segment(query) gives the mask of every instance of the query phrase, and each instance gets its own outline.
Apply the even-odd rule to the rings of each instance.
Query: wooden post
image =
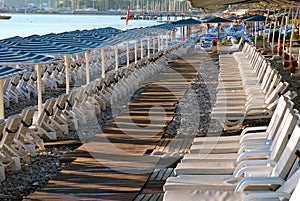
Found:
[[[267,15],[264,26],[263,40],[263,48],[265,48],[265,41],[266,29],[266,25],[268,21],[269,14],[269,10],[268,8]]]
[[[127,53],[127,66],[131,65],[130,64],[130,60],[129,47],[129,41],[127,41],[127,47],[126,45]]]
[[[275,22],[273,31],[272,42],[272,53],[274,53],[274,45],[275,35],[276,25],[277,27],[277,22],[278,18],[276,16],[275,18]]]
[[[104,52],[104,48],[101,48],[101,54],[102,60],[101,58],[102,64],[102,74],[101,72],[102,76],[101,74],[102,78],[105,78],[105,63]]]
[[[37,64],[35,66],[37,74],[37,83],[38,99],[38,115],[39,117],[42,111],[42,84],[41,75],[40,66],[41,65]]]
[[[160,34],[158,34],[158,38],[157,42],[158,48],[158,52],[159,52],[161,47],[160,46]]]
[[[65,55],[65,66],[66,80],[66,94],[69,94],[70,90],[70,82],[69,67],[69,55]]]
[[[257,47],[257,27],[256,29],[257,25],[257,22],[254,22],[254,29],[255,43],[255,47]]]
[[[4,80],[2,79],[0,79],[0,119],[5,119],[5,116],[4,109],[5,111],[4,106],[4,91],[3,86]]]
[[[141,37],[140,41],[140,45],[141,55],[141,59],[143,59],[143,39]]]
[[[169,38],[169,32],[166,32],[166,50],[168,48]]]
[[[135,40],[135,64],[136,64],[138,60],[137,49],[137,40]]]
[[[284,11],[284,15],[283,14],[280,26],[280,32],[278,38],[278,50],[276,51],[280,52],[280,46],[281,46],[280,42],[281,38],[281,34],[284,22],[284,18],[285,12],[286,14],[286,8]]]
[[[148,58],[150,58],[150,38],[147,38],[147,44],[148,52],[147,50]]]
[[[89,84],[90,82],[90,74],[89,67],[90,69],[89,60],[89,53],[87,50],[85,53],[86,67],[86,84]]]
[[[156,49],[155,45],[156,47],[155,41],[156,43],[155,39],[156,40],[154,36],[153,41],[153,56],[155,53],[155,47]]]
[[[118,70],[118,63],[119,65],[118,58],[118,45],[116,45],[115,48],[115,70]]]

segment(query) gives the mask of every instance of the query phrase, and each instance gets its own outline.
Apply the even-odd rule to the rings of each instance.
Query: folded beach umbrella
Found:
[[[0,65],[10,66],[25,65],[36,65],[36,68],[39,73],[40,69],[40,64],[52,63],[60,61],[61,59],[55,57],[51,57],[22,51],[16,51],[10,50],[6,48],[0,48]],[[22,73],[26,70],[21,68],[4,67],[0,67],[1,68],[0,73],[0,118],[4,120],[4,110],[3,79],[7,77],[12,76],[19,73]],[[40,75],[38,78],[37,82],[38,90],[38,107],[39,113],[41,112],[42,108],[42,89],[41,84],[42,84]]]

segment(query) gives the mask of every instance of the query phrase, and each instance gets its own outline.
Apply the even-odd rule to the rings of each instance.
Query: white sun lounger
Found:
[[[278,180],[278,178],[267,178],[254,180],[257,178],[244,179],[244,182],[241,182],[234,191],[230,191],[196,190],[171,190],[164,193],[163,201],[183,201],[181,200],[190,201],[242,201],[259,200],[263,201],[272,200],[283,200],[298,201],[300,196],[300,169],[298,169],[292,176],[285,181]],[[267,191],[244,191],[244,190],[250,182],[255,183],[260,183],[261,185],[268,186],[274,185],[274,183],[278,183],[280,187],[275,190],[271,189]]]
[[[176,177],[169,177],[166,182],[164,186],[164,191],[175,190],[212,190],[229,191],[233,191],[237,187],[244,177],[264,177],[264,181],[270,177],[278,178],[278,180],[282,180],[286,178],[289,172],[294,166],[295,160],[298,163],[296,152],[300,147],[300,130],[299,126],[296,126],[278,162],[273,165],[275,166],[270,166],[266,165],[271,162],[267,160],[265,166],[260,165],[258,166],[249,166],[242,168],[233,175],[183,175]]]
[[[180,175],[185,174],[192,175],[217,174],[224,175],[229,174],[233,174],[238,171],[244,167],[253,165],[257,165],[266,160],[271,161],[277,163],[288,141],[289,134],[294,130],[295,126],[300,123],[300,119],[299,114],[294,114],[287,109],[283,122],[272,140],[249,140],[241,144],[241,145],[238,149],[237,157],[236,160],[219,161],[211,162],[206,161],[205,159],[191,162],[185,160],[178,164],[174,171],[176,175]],[[229,146],[223,146],[225,150],[231,146],[231,143],[225,143]],[[220,143],[221,147],[226,144],[221,144]],[[234,153],[229,156],[233,157]],[[223,153],[222,156],[227,157]]]

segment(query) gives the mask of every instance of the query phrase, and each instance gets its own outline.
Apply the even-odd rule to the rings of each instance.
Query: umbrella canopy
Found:
[[[243,21],[250,22],[265,22],[267,18],[265,16],[261,15],[251,15],[253,16],[249,16],[242,19]],[[268,19],[269,21],[271,20],[269,19]]]
[[[20,51],[13,51],[6,48],[0,48],[0,65],[12,65],[25,64],[50,63],[55,62],[59,60],[58,58],[50,57],[36,54],[28,52]]]
[[[205,21],[202,22],[204,23],[232,23],[232,21],[231,20],[219,17],[215,17],[210,19],[209,19]]]
[[[197,25],[201,24],[201,21],[193,19],[194,18],[189,18],[191,19],[184,19],[173,22],[172,23],[172,24],[182,26],[193,25]]]
[[[26,72],[25,71],[25,70],[21,68],[16,69],[16,68],[4,66],[0,66],[0,119],[4,119],[5,118],[4,111],[4,91],[3,87],[4,79],[8,77],[14,76],[18,74]]]
[[[216,17],[212,18],[202,23],[210,24],[213,23],[217,23],[218,25],[218,40],[220,40],[220,24],[223,23],[232,23],[232,21],[228,19],[226,19],[219,17]]]
[[[0,51],[0,65],[8,65],[33,64],[37,66],[37,70],[39,71],[39,66],[40,64],[49,63],[53,63],[62,60],[58,58],[50,57],[49,57],[32,53],[30,53],[22,51],[13,51],[6,48],[1,48]],[[4,119],[4,107],[3,82],[3,78],[14,75],[17,73],[21,73],[25,71],[24,69],[19,69],[8,67],[2,68],[1,66],[0,75],[0,118]],[[38,80],[38,105],[39,113],[41,112],[42,108],[42,93],[41,80]]]
[[[25,69],[20,68],[16,68],[5,66],[0,66],[0,79],[4,79],[8,77],[14,76],[18,74],[26,72],[25,71]]]
[[[47,55],[56,55],[54,56],[61,55],[68,55],[77,54],[85,52],[85,50],[81,48],[73,47],[68,45],[51,43],[52,42],[37,40],[24,40],[17,43],[8,47],[11,49],[17,51],[21,50],[26,52],[30,52],[38,54]]]

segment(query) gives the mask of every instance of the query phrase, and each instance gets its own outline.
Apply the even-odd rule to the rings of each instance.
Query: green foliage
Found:
[[[234,39],[234,44],[238,44],[241,38],[242,37],[238,37]]]
[[[295,39],[299,39],[300,37],[299,33],[295,31],[294,30],[293,37]],[[287,33],[287,39],[290,39],[292,31],[291,33],[291,31]]]
[[[226,45],[228,43],[227,39],[223,39],[221,43],[222,45]]]
[[[211,42],[211,46],[217,46],[217,40],[213,39]]]

